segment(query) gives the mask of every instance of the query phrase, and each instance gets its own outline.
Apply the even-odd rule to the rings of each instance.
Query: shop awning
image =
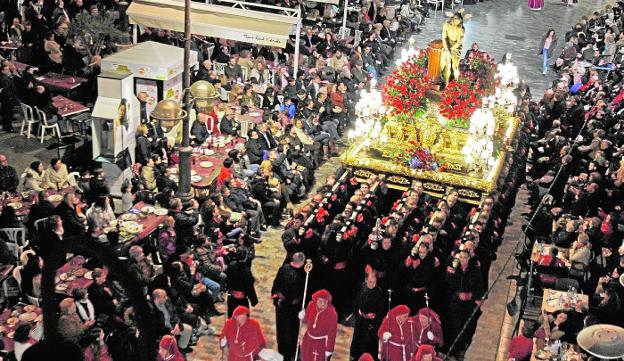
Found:
[[[251,10],[246,10],[217,5],[209,5],[197,3],[191,3],[191,33],[196,34],[270,46],[285,47],[293,24],[293,18],[283,15]],[[177,0],[134,0],[130,5],[127,11],[130,23],[155,28],[166,29],[180,32],[184,32],[184,2]]]

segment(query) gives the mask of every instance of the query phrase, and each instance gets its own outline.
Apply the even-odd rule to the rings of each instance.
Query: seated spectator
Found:
[[[69,298],[64,298],[60,304],[60,316],[58,322],[58,331],[60,335],[65,341],[72,342],[77,344],[79,341],[81,336],[94,324],[93,320],[82,321],[76,312],[76,305],[73,299]]]
[[[161,336],[171,335],[172,336],[179,336],[179,345],[180,351],[187,353],[192,351],[189,345],[193,329],[191,325],[182,322],[179,317],[178,312],[182,310],[174,308],[174,306],[169,299],[166,291],[162,289],[155,289],[152,293],[150,303],[152,315],[156,328],[156,333]]]
[[[25,176],[23,187],[23,191],[36,191],[38,192],[43,190],[43,177],[45,170],[44,164],[38,161],[33,161],[30,165],[24,172]]]
[[[55,190],[59,190],[65,188],[69,186],[68,179],[68,173],[67,166],[61,162],[61,159],[53,158],[50,163],[50,167],[47,168],[44,173],[43,180],[44,188],[49,188]]]
[[[86,217],[90,228],[96,230],[101,230],[109,226],[116,218],[110,203],[110,198],[106,195],[98,198],[91,206],[86,212]]]
[[[534,324],[529,321],[525,321],[520,335],[514,337],[511,341],[509,346],[508,357],[509,360],[524,361],[528,361],[530,360],[533,348],[533,340]]]
[[[569,258],[571,263],[579,263],[585,266],[589,266],[591,259],[591,251],[590,246],[588,243],[589,237],[584,233],[580,233],[570,249],[570,254]]]
[[[8,159],[4,154],[0,154],[0,192],[7,192],[16,193],[19,182],[18,176],[14,168],[8,164]]]

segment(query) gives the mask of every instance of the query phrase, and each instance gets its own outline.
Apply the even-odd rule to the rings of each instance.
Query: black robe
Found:
[[[365,284],[361,288],[359,293],[355,298],[353,310],[353,316],[355,319],[355,326],[350,351],[350,360],[358,360],[361,355],[366,352],[372,355],[375,360],[377,360],[379,342],[377,332],[383,319],[386,309],[386,300],[384,291],[378,286],[370,290]],[[369,318],[371,314],[375,317]]]
[[[229,293],[227,301],[228,309],[228,318],[230,318],[235,308],[240,305],[249,308],[250,305],[255,306],[258,302],[257,296],[254,285],[254,281],[255,281],[250,268],[246,261],[233,261],[228,267],[226,271],[228,288]],[[242,297],[239,297],[239,292],[242,292]]]
[[[273,283],[271,294],[274,302],[276,315],[276,332],[278,348],[279,353],[283,355],[285,361],[289,361],[294,358],[296,349],[299,325],[298,313],[301,309],[302,303],[303,292],[305,284],[305,275],[303,267],[298,269],[293,267],[289,264],[285,264],[279,270]]]

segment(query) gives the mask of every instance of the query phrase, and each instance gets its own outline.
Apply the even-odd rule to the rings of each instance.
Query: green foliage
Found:
[[[87,50],[90,57],[99,55],[105,42],[117,42],[125,38],[127,34],[124,33],[115,26],[115,20],[110,15],[106,13],[94,16],[86,12],[77,13],[75,20],[70,23],[68,38],[74,38],[79,39],[82,44]]]

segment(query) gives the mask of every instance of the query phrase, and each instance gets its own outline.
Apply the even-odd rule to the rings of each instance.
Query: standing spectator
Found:
[[[2,109],[2,119],[3,131],[9,133],[14,132],[12,124],[14,116],[14,107],[20,104],[17,95],[17,89],[11,73],[9,62],[3,62],[1,67],[0,84],[0,101]]]
[[[557,45],[557,38],[554,29],[550,28],[542,39],[541,41],[540,50],[539,54],[541,54],[543,58],[543,75],[547,75],[548,65],[548,61],[553,55]]]

